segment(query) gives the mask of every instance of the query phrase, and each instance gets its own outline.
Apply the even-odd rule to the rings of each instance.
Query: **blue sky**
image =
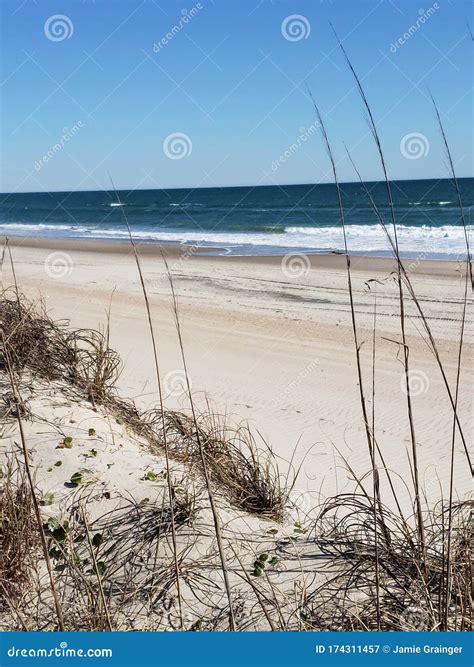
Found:
[[[379,179],[380,171],[360,100],[329,24],[333,23],[363,81],[378,124],[392,178],[437,178],[446,176],[445,159],[428,92],[432,92],[438,102],[460,177],[472,175],[472,40],[469,30],[474,28],[470,3],[462,0],[441,0],[437,3],[408,0],[285,0],[185,0],[46,1],[2,0],[2,191],[82,190],[108,188],[110,171],[118,188],[196,187],[321,182],[331,180],[326,156],[318,132],[313,132],[314,114],[305,89],[311,89],[326,120],[342,181],[356,180],[344,147],[345,142],[366,180]]]

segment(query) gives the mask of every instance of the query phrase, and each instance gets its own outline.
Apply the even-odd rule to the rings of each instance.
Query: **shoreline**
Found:
[[[186,255],[181,247],[164,247],[178,301],[179,317],[195,403],[199,410],[205,410],[208,399],[217,414],[226,414],[234,422],[248,423],[274,450],[284,471],[296,448],[293,464],[306,463],[294,491],[304,504],[348,488],[348,479],[332,452],[333,442],[361,477],[370,467],[359,399],[345,257],[341,255],[312,255],[292,272],[280,257],[253,257]],[[73,328],[103,330],[110,322],[110,345],[119,352],[125,364],[117,386],[124,397],[134,399],[144,411],[156,404],[156,380],[152,365],[153,353],[140,282],[130,244],[11,237],[10,244],[18,287],[31,300],[41,299],[52,318],[67,322]],[[375,407],[377,437],[388,466],[399,471],[398,499],[410,511],[411,503],[402,479],[410,479],[410,468],[405,453],[410,441],[400,355],[400,315],[394,261],[385,258],[350,257],[355,312],[367,400],[371,403],[375,303],[376,366]],[[414,400],[421,475],[427,480],[429,495],[437,495],[440,487],[429,480],[437,479],[447,494],[449,449],[452,438],[452,414],[441,375],[422,331],[416,307],[408,296],[405,305],[406,337],[416,393]],[[455,383],[464,287],[458,263],[423,260],[413,263],[409,275],[434,337],[449,383]],[[188,409],[187,393],[176,390],[175,384],[182,375],[182,360],[177,338],[169,281],[159,247],[139,244],[138,249],[156,334],[162,378],[166,380],[165,401],[168,409]],[[467,430],[472,413],[469,397],[472,393],[473,312],[467,309],[458,413]],[[455,491],[462,495],[471,487],[464,465],[464,454],[459,438],[456,443]],[[15,283],[7,253],[3,266],[4,287]]]
[[[213,247],[188,244],[177,244],[169,242],[158,243],[133,240],[140,256],[161,257],[162,250],[167,258],[187,260],[212,261],[259,265],[264,266],[280,266],[286,256],[303,256],[308,259],[310,268],[346,269],[345,254],[337,252],[308,251],[304,252],[297,250],[293,252],[267,255],[257,254],[252,255],[218,254],[218,250],[225,251],[225,247],[213,246]],[[98,253],[105,253],[113,255],[128,255],[133,252],[129,240],[104,240],[58,237],[8,235],[0,237],[3,246],[7,238],[12,248],[18,247],[56,251],[70,251]],[[460,261],[451,259],[431,259],[420,254],[416,257],[402,257],[403,262],[410,272],[416,274],[442,276],[454,276],[458,272]],[[357,270],[383,272],[396,270],[396,260],[392,257],[358,253],[350,255],[352,270]]]

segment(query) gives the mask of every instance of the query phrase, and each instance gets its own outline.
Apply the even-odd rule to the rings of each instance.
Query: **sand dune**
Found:
[[[359,475],[370,468],[359,401],[344,259],[339,256],[313,256],[307,265],[292,267],[280,258],[209,257],[168,248],[167,255],[179,301],[179,310],[193,390],[198,406],[209,400],[216,412],[228,414],[234,421],[245,420],[270,444],[285,466],[296,447],[295,464],[306,458],[295,492],[305,509],[310,509],[321,492],[325,495],[354,486],[343,466],[342,455]],[[75,327],[104,327],[107,309],[111,307],[111,345],[120,352],[126,364],[120,380],[120,389],[144,408],[156,401],[156,385],[152,368],[151,345],[135,263],[127,245],[43,240],[39,243],[18,239],[12,245],[18,282],[27,295],[44,298],[52,318],[68,318]],[[375,433],[388,465],[401,476],[397,490],[402,503],[411,506],[405,483],[410,475],[407,452],[410,443],[403,384],[397,299],[392,260],[356,257],[352,260],[356,315],[360,333],[366,396],[372,413],[372,367],[374,307],[376,293]],[[446,493],[453,416],[438,367],[421,333],[422,328],[413,304],[407,303],[412,388],[421,474],[429,497],[440,498],[440,485]],[[458,267],[455,263],[407,260],[407,266],[439,347],[449,382],[455,378],[462,299],[462,283]],[[158,250],[144,245],[140,249],[158,342],[167,406],[187,408],[167,277]],[[471,418],[472,368],[472,312],[469,308],[458,414],[468,437]],[[455,493],[461,497],[471,488],[463,447],[457,438]],[[6,261],[3,278],[5,284],[13,281]]]

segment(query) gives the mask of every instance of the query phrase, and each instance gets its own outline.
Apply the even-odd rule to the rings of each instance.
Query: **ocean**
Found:
[[[210,252],[242,255],[342,251],[343,243],[336,189],[332,184],[119,191],[119,205],[115,193],[108,191],[91,191],[0,194],[0,235],[7,235],[78,238],[118,241],[127,239],[127,231],[123,215],[125,211],[135,239],[140,242],[153,243],[165,242],[198,244],[209,247]],[[399,246],[405,257],[419,256],[446,259],[462,257],[466,250],[464,233],[455,191],[451,180],[392,181],[392,188],[397,217]],[[345,210],[349,251],[355,254],[372,254],[382,256],[389,254],[389,245],[360,183],[350,183],[341,185]],[[472,231],[471,219],[474,203],[474,178],[459,179],[467,227]],[[390,222],[385,183],[368,183],[368,188],[384,216]]]

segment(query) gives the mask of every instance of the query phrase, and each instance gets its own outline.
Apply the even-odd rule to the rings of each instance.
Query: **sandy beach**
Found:
[[[337,255],[274,257],[208,257],[201,250],[170,247],[165,250],[179,302],[179,312],[193,394],[200,410],[209,402],[213,410],[235,422],[247,422],[277,454],[283,471],[304,461],[293,495],[306,512],[323,496],[354,489],[343,459],[361,476],[369,470],[370,464],[361,415],[344,257]],[[10,241],[18,285],[31,299],[43,298],[51,318],[69,320],[72,327],[104,329],[110,307],[111,346],[121,354],[125,364],[118,384],[123,396],[134,398],[139,407],[148,407],[158,402],[151,344],[139,279],[131,250],[127,244],[11,237]],[[364,372],[364,387],[378,443],[388,467],[397,472],[397,494],[405,507],[412,507],[405,483],[411,474],[407,453],[410,443],[401,358],[397,292],[393,260],[357,256],[352,259],[354,298]],[[407,299],[407,335],[412,373],[411,382],[421,478],[429,502],[447,493],[453,415],[436,361],[422,335],[422,327],[413,304]],[[454,387],[462,307],[463,284],[458,263],[419,260],[405,262],[438,346],[449,383]],[[157,245],[141,245],[139,251],[150,300],[167,407],[188,409],[167,274]],[[469,439],[472,386],[472,310],[468,309],[458,411],[466,435]],[[455,494],[462,499],[471,485],[463,447],[458,437],[456,449]],[[14,283],[9,260],[4,258],[2,279],[4,287]],[[372,362],[375,341],[375,398],[372,402]]]
[[[392,659],[392,653],[442,653],[465,664],[473,621],[472,569],[474,337],[472,96],[472,28],[466,0],[420,7],[398,2],[197,2],[183,9],[174,2],[64,2],[59,4],[6,0],[0,10],[6,28],[2,45],[2,167],[0,177],[0,632],[0,661],[28,657],[105,658],[108,666],[139,664],[274,667],[338,660]]]

